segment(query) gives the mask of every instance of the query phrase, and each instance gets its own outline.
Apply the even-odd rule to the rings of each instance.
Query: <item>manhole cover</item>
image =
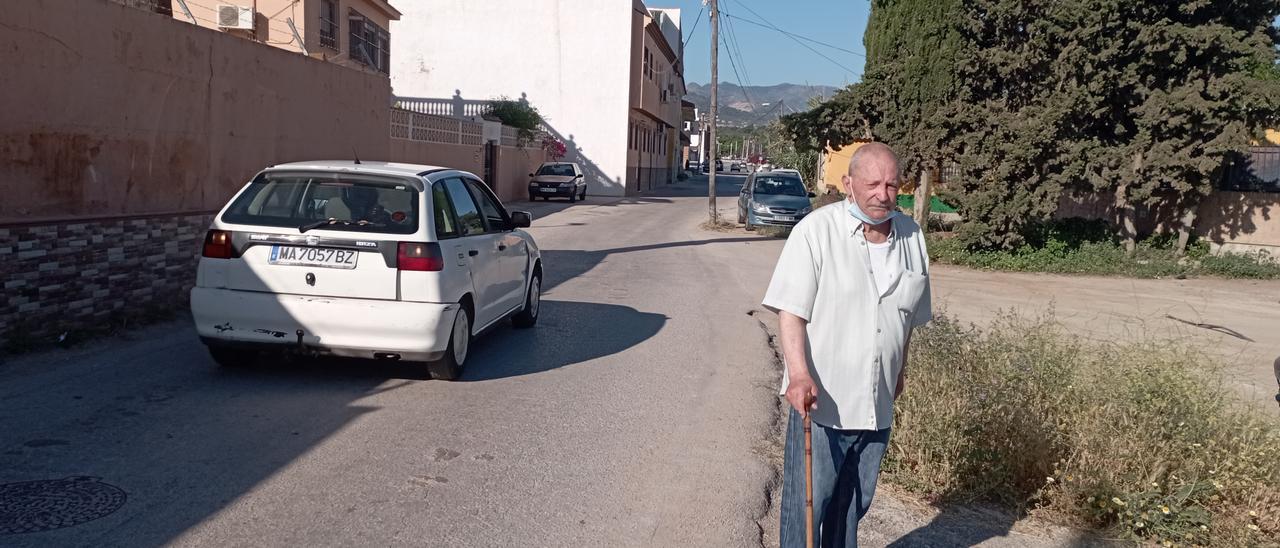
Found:
[[[42,480],[12,483],[0,485],[0,535],[27,533],[70,527],[100,518],[118,510],[126,500],[126,493],[118,487],[100,482],[98,477],[70,477],[62,480]]]

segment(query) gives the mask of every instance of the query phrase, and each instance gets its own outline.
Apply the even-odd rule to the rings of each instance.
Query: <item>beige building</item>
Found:
[[[390,75],[390,22],[400,19],[401,13],[385,0],[117,0],[135,6],[152,8],[156,12],[172,16],[176,19],[252,39],[286,50],[293,51],[354,68],[370,70]]]
[[[648,9],[638,0],[633,8],[631,73],[627,169],[628,186],[644,191],[674,182],[683,161],[681,138],[684,120],[682,100],[686,92],[683,70],[683,56],[680,25],[680,9]]]

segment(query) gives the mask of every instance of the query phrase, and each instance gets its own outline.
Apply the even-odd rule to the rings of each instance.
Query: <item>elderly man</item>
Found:
[[[893,403],[904,388],[907,354],[912,329],[931,319],[928,259],[923,235],[916,223],[895,210],[900,174],[894,151],[879,142],[862,146],[854,153],[842,182],[849,199],[816,210],[795,227],[781,254],[763,304],[779,314],[782,351],[786,367],[781,391],[792,408],[787,429],[781,521],[781,548],[802,546],[805,538],[805,499],[802,418],[812,420],[812,436],[814,536],[819,546],[857,546],[857,524],[870,507],[892,423]]]

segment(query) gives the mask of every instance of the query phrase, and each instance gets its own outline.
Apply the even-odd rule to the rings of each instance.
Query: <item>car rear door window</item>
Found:
[[[477,206],[462,180],[458,178],[449,178],[444,181],[447,192],[456,214],[459,227],[462,236],[482,234],[486,232],[485,222]]]
[[[453,207],[450,201],[443,182],[436,182],[432,186],[433,216],[437,239],[445,239],[459,236],[458,224]]]
[[[506,230],[508,223],[507,217],[502,208],[484,185],[476,181],[468,179],[465,182],[475,200],[478,204],[489,232],[500,232]]]
[[[390,177],[329,173],[300,174],[265,173],[258,176],[232,203],[221,218],[226,223],[301,229],[305,227],[372,233],[411,234],[418,230],[419,192],[407,181]]]

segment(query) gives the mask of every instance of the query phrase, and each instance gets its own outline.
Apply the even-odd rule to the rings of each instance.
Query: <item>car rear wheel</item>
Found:
[[[533,327],[537,322],[540,310],[540,276],[535,274],[530,281],[529,288],[526,297],[526,302],[523,310],[514,316],[512,320],[514,326],[518,328],[526,328]]]
[[[444,357],[428,364],[428,368],[431,376],[437,379],[452,381],[459,378],[466,361],[472,337],[471,332],[471,313],[465,306],[461,306],[455,318],[449,341]]]

